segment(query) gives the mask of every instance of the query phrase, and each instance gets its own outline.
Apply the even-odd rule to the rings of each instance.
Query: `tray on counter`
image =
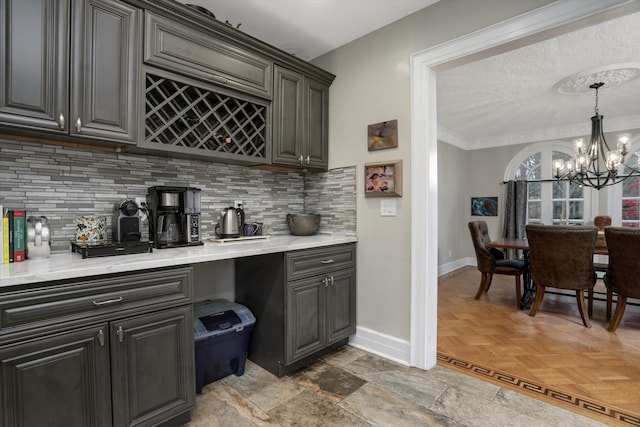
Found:
[[[243,236],[235,238],[211,238],[207,239],[208,241],[222,244],[229,243],[238,242],[242,242],[260,240],[267,240],[272,236],[268,235],[263,235],[259,236]]]
[[[72,240],[71,243],[72,252],[78,253],[82,255],[82,259],[98,257],[133,254],[151,252],[153,249],[153,242],[146,241],[130,242],[113,242],[81,243]]]

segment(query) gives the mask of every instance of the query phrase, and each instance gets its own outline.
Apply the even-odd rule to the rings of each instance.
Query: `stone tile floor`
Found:
[[[408,426],[604,426],[604,424],[461,373],[439,366],[427,371],[407,367],[350,346],[346,346],[308,367],[291,375],[279,378],[247,360],[244,376],[238,377],[232,375],[207,385],[197,397],[188,427],[245,426]]]

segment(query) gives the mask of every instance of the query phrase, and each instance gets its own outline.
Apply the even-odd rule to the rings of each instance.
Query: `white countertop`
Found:
[[[150,253],[134,254],[83,259],[79,253],[54,254],[44,259],[34,259],[21,262],[0,265],[0,288],[56,280],[86,277],[105,274],[126,272],[154,268],[183,265],[266,254],[355,242],[357,238],[353,235],[335,234],[319,234],[311,236],[301,236],[285,235],[273,236],[265,240],[250,240],[224,243],[205,241],[205,245],[166,249],[155,249]]]

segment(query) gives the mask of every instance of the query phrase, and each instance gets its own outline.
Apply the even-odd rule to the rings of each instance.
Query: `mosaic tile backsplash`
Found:
[[[52,254],[70,251],[70,241],[75,238],[77,216],[106,215],[110,231],[114,204],[123,199],[146,197],[148,187],[161,185],[188,186],[201,188],[201,238],[205,239],[216,236],[214,230],[222,209],[233,205],[234,200],[242,200],[247,221],[260,221],[265,224],[267,235],[289,234],[286,222],[287,213],[318,213],[322,215],[320,232],[356,233],[356,166],[316,173],[277,172],[243,166],[147,155],[121,154],[43,144],[0,140],[0,204],[12,209],[25,208],[28,215],[47,216],[52,232]]]

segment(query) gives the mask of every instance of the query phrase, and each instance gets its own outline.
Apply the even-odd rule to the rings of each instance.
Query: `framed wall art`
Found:
[[[398,147],[397,124],[397,120],[395,119],[389,121],[368,125],[368,150],[371,151]]]
[[[471,216],[498,216],[498,197],[471,197]]]
[[[387,162],[373,163],[365,163],[365,197],[402,197],[402,160],[396,160]]]

